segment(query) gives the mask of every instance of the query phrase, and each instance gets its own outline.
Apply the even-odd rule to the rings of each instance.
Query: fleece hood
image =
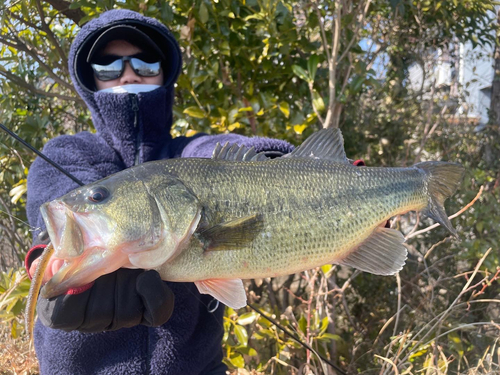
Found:
[[[170,131],[172,123],[172,110],[174,95],[174,85],[180,73],[182,65],[181,51],[176,40],[167,27],[158,21],[129,10],[112,10],[104,13],[84,25],[73,42],[68,60],[70,73],[75,88],[90,109],[94,126],[97,132],[117,153],[127,167],[151,160],[155,160],[161,157],[162,151],[171,139]],[[165,80],[162,86],[154,90],[137,94],[102,92],[97,92],[95,88],[92,69],[86,61],[90,50],[97,38],[106,30],[117,25],[128,25],[136,28],[148,35],[164,53],[166,59],[162,64]]]

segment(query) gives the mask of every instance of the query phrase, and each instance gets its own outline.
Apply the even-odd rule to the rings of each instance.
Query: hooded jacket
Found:
[[[233,134],[210,136],[202,134],[190,138],[180,137],[173,139],[170,134],[174,91],[173,86],[181,69],[181,52],[175,39],[164,25],[155,20],[127,10],[111,10],[84,25],[72,44],[69,59],[69,67],[75,88],[90,109],[96,133],[84,132],[73,135],[63,135],[50,140],[43,149],[44,153],[84,183],[91,183],[136,164],[159,159],[179,157],[210,157],[216,144],[228,142],[255,148],[257,152],[269,151],[289,152],[294,148],[286,142],[264,138],[248,138]],[[92,334],[75,331],[67,332],[46,327],[37,320],[34,337],[41,374],[207,374],[218,366],[218,374],[224,374],[221,343],[223,332],[222,314],[224,309],[221,304],[214,312],[210,312],[213,298],[207,295],[200,295],[193,283],[167,283],[175,295],[175,307],[171,319],[161,327],[136,326],[115,331]],[[92,73],[85,60],[93,41],[107,28],[119,24],[129,24],[148,34],[163,50],[167,56],[169,73],[163,86],[150,92],[135,94],[123,94],[96,92],[92,86]],[[45,227],[39,209],[43,203],[61,196],[78,187],[76,183],[38,157],[29,170],[27,212],[30,224],[38,229],[33,238]]]

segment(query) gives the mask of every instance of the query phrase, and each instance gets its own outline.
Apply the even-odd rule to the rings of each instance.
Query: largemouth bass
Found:
[[[41,211],[55,251],[52,261],[58,263],[60,268],[42,289],[42,295],[48,298],[89,283],[104,274],[112,272],[121,267],[156,269],[164,280],[179,282],[194,282],[201,293],[210,294],[228,306],[238,308],[246,306],[246,295],[241,279],[271,277],[294,273],[331,263],[347,265],[377,275],[392,275],[403,267],[407,254],[403,235],[397,230],[383,227],[387,220],[396,215],[413,210],[422,211],[456,235],[444,209],[444,201],[454,193],[463,178],[464,169],[461,165],[447,162],[423,162],[409,168],[381,168],[357,167],[350,164],[345,154],[342,135],[338,129],[324,129],[315,133],[290,154],[280,158],[268,159],[242,147],[218,147],[211,159],[184,158],[155,161],[136,166],[75,190],[60,198],[43,205]]]

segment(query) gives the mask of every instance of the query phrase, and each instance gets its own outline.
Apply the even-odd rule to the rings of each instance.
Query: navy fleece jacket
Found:
[[[46,144],[43,152],[85,183],[90,183],[138,163],[165,158],[184,157],[210,157],[216,143],[230,142],[254,147],[258,151],[291,151],[292,147],[287,142],[263,138],[248,138],[233,134],[214,136],[200,135],[191,138],[181,137],[172,139],[170,133],[172,121],[173,85],[180,71],[181,59],[179,47],[167,28],[157,21],[127,10],[111,10],[84,25],[72,45],[69,60],[69,65],[74,85],[91,111],[96,133],[85,132],[57,137]],[[223,305],[211,314],[207,307],[212,300],[211,296],[199,294],[193,283],[168,283],[175,295],[175,306],[172,318],[163,326],[155,328],[140,326],[95,334],[61,331],[45,327],[38,321],[35,328],[35,347],[42,374],[206,374],[218,367],[217,374],[224,374],[224,366],[220,367],[222,357],[221,342],[223,331],[222,321]],[[117,23],[134,25],[148,34],[162,47],[169,60],[166,69],[170,69],[165,85],[153,91],[137,94],[118,94],[94,92],[91,73],[85,62],[88,50],[97,36],[105,29]],[[41,229],[45,227],[39,209],[41,204],[61,196],[77,187],[76,183],[38,157],[29,171],[27,212],[30,224]]]

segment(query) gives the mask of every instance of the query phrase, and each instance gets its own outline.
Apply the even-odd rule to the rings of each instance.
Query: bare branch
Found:
[[[82,18],[86,16],[84,12],[80,8],[74,9],[70,9],[71,2],[63,0],[46,0],[51,6],[63,14],[77,24],[79,24]]]
[[[434,331],[434,329],[440,325],[444,319],[450,312],[452,310],[459,300],[467,290],[469,286],[472,282],[474,278],[482,264],[489,254],[493,248],[489,248],[481,258],[478,262],[471,277],[469,279],[453,302],[440,316],[438,320],[416,344],[411,343],[414,349],[409,351],[405,357],[400,361],[404,363],[413,352],[415,349],[419,348],[425,338]],[[421,329],[413,338],[415,339],[422,331]],[[400,353],[404,351],[411,344],[407,344],[403,350]],[[431,340],[435,340],[443,335],[439,335]],[[398,360],[399,355],[398,355],[395,362]],[[465,327],[461,326],[456,329]]]
[[[317,2],[314,2],[313,5],[316,11],[320,28],[323,47],[325,51],[327,59],[329,62],[331,60],[328,42],[326,36],[325,30],[324,28],[324,24],[322,20],[322,16],[318,7]]]
[[[336,14],[334,18],[333,37],[332,49],[332,53],[331,57],[328,62],[329,70],[329,102],[327,114],[324,123],[324,127],[337,127],[339,124],[332,124],[332,120],[334,116],[336,100],[336,84],[337,62],[337,58],[339,50],[340,31],[341,21],[341,5],[339,0],[335,0],[335,6]]]
[[[22,87],[27,90],[35,94],[41,95],[43,96],[57,98],[63,100],[67,100],[77,102],[83,102],[82,98],[76,97],[71,96],[63,95],[55,93],[43,91],[28,83],[21,78],[9,72],[5,71],[0,71],[0,75],[1,75],[8,79],[17,85]]]
[[[472,206],[477,200],[481,195],[484,189],[484,185],[483,185],[473,200],[464,207],[461,210],[447,218],[452,219],[458,216],[464,212]],[[406,240],[407,240],[418,235],[429,231],[439,226],[440,226],[439,222],[434,224],[426,228],[419,231],[413,232],[412,234],[405,236]]]
[[[426,126],[424,130],[424,132],[417,156],[415,158],[415,163],[416,163],[421,160],[420,159],[422,153],[426,143],[429,138],[434,132],[439,124],[439,120],[442,119],[448,107],[446,104],[442,109],[439,116],[439,119],[435,121],[435,122],[430,130],[428,128],[428,123]]]
[[[9,14],[9,17],[13,18],[22,23],[34,29],[41,31],[42,29],[37,25],[23,18],[8,10],[5,11]]]
[[[425,261],[430,255],[435,248],[440,245],[447,242],[452,239],[452,236],[447,236],[449,237],[446,237],[442,240],[432,245],[427,251],[423,259],[425,263]]]
[[[339,97],[341,97],[343,94],[349,81],[350,74],[353,66],[351,61],[351,57],[349,56],[350,63],[349,63],[346,74],[345,75],[343,84],[341,89],[339,93]]]
[[[398,285],[397,292],[397,311],[395,317],[395,322],[393,330],[393,336],[394,338],[397,334],[397,329],[398,327],[401,310],[401,280],[399,272],[397,274],[396,272],[397,287]],[[386,357],[389,357],[394,341],[392,340],[387,350]],[[385,369],[385,364],[382,368],[381,373]],[[395,367],[394,363],[393,364]]]
[[[378,55],[384,52],[388,47],[387,43],[382,45],[379,45],[378,49],[374,52],[373,53],[371,57],[364,61],[367,63],[367,67],[366,69],[367,71],[371,69],[371,68],[375,62]]]
[[[37,9],[39,13],[42,25],[42,30],[45,32],[63,61],[63,66],[66,67],[67,65],[67,57],[60,45],[59,42],[53,33],[49,26],[45,21],[45,16],[40,0],[36,0],[37,8]]]
[[[25,43],[18,38],[17,37],[13,37],[17,44],[10,43],[3,35],[0,38],[0,42],[10,46],[24,52],[33,58],[40,66],[44,68],[44,69],[52,79],[61,85],[65,87],[75,93],[75,90],[73,86],[56,75],[52,70],[45,62],[41,60],[39,55],[25,44]]]
[[[364,26],[364,18],[365,18],[372,0],[368,0],[364,8],[363,12],[360,16],[359,22],[358,22],[354,31],[353,36],[349,43],[342,54],[339,58],[337,62],[338,63],[343,60],[348,53],[354,43],[358,38],[358,34],[360,29]]]

